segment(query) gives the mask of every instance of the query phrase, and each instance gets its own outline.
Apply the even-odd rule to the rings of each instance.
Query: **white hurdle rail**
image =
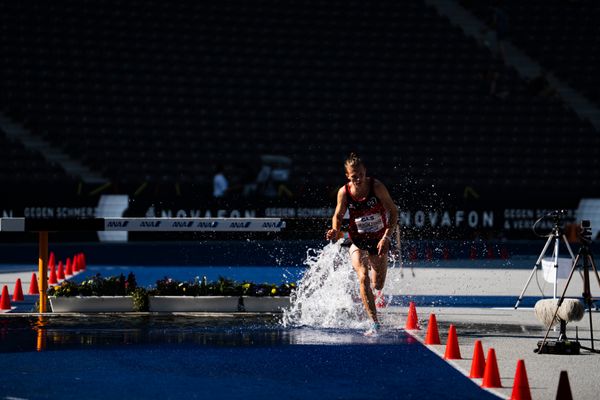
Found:
[[[0,218],[0,232],[30,232],[51,231],[55,232],[68,231],[106,231],[167,232],[278,232],[285,228],[285,222],[278,218],[99,218],[77,219],[40,219],[18,218]]]
[[[38,236],[38,265],[39,313],[47,313],[48,237],[48,232],[106,231],[168,232],[278,232],[286,226],[285,222],[278,218],[99,218],[77,219],[42,219],[20,218],[0,218],[0,232],[36,232]]]

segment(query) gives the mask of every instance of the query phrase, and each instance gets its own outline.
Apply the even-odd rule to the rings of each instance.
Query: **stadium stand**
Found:
[[[597,49],[600,45],[600,26],[598,22],[600,15],[600,5],[597,1],[579,0],[572,1],[558,0],[537,0],[525,1],[509,0],[477,1],[461,0],[460,3],[494,29],[493,9],[501,8],[508,18],[507,37],[514,43],[542,64],[547,71],[552,72],[578,90],[597,104],[600,104],[600,78],[597,71],[600,60]]]
[[[47,162],[40,153],[28,150],[19,141],[9,138],[4,131],[0,130],[0,182],[7,185],[3,191],[5,196],[10,186],[17,185],[25,183],[39,185],[48,182],[54,182],[57,184],[72,184],[75,180],[68,176],[64,170],[56,164]]]
[[[154,0],[115,2],[82,1],[29,1],[5,3],[0,19],[2,48],[6,51],[1,59],[0,106],[7,115],[100,174],[132,192],[142,183],[208,186],[216,163],[226,164],[236,188],[260,169],[259,155],[274,154],[292,159],[291,192],[328,193],[343,182],[341,163],[348,151],[357,150],[364,155],[373,174],[392,185],[438,186],[447,190],[461,190],[467,186],[493,193],[503,187],[502,195],[537,193],[548,188],[584,196],[599,185],[598,162],[593,150],[600,144],[600,136],[589,123],[581,120],[557,98],[534,94],[516,72],[495,59],[488,48],[465,35],[421,0],[364,2],[357,0],[321,2],[307,0],[286,4],[273,0],[168,3]]]

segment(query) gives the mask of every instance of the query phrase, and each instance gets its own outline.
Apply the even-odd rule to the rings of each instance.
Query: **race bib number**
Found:
[[[357,227],[358,233],[373,233],[378,231],[384,228],[384,224],[382,218],[380,214],[370,214],[355,219],[355,223]]]

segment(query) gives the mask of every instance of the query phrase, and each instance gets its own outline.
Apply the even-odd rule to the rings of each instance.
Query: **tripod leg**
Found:
[[[590,332],[591,349],[594,351],[593,322],[592,319],[592,298],[590,286],[589,272],[588,267],[592,265],[595,270],[592,257],[589,253],[584,261],[584,289],[583,296],[588,309]]]
[[[522,291],[517,300],[516,304],[514,305],[514,309],[517,309],[519,305],[523,298],[525,292],[537,268],[537,263],[532,270],[525,284]]]
[[[559,252],[559,239],[555,240],[554,255],[554,275],[553,294],[553,298],[556,299],[557,298],[558,276],[558,272]]]
[[[575,258],[575,256],[569,243],[565,235],[563,233],[562,238],[571,257],[571,260],[574,260]]]
[[[537,269],[540,264],[542,259],[546,252],[552,240],[553,236],[549,236],[547,241],[534,266],[525,284],[521,293],[518,298],[516,303],[513,309],[517,309],[532,278]]]
[[[552,322],[550,324],[547,330],[543,340],[538,350],[539,353],[542,353],[551,329],[553,323],[556,319],[559,309],[563,301],[570,282],[572,278],[574,272],[577,266],[577,264],[580,258],[580,254],[578,254],[574,261],[567,281],[561,296],[557,302],[557,306],[553,316]]]
[[[568,250],[571,257],[571,258],[572,263],[575,258],[575,256],[569,243],[565,235],[563,233],[562,238]],[[583,281],[583,275],[581,271],[578,271],[582,279]]]
[[[599,286],[600,286],[600,277],[597,270],[596,265],[592,256],[590,255],[589,254],[589,258],[593,269]]]
[[[591,348],[593,352],[594,350],[594,339],[593,330],[592,309],[592,302],[591,293],[590,292],[586,293],[583,294],[586,298],[586,302],[588,307],[588,311],[590,330],[590,338]],[[586,284],[586,288],[589,292],[589,274],[586,267],[586,269],[584,273],[585,276],[586,274],[587,286]]]

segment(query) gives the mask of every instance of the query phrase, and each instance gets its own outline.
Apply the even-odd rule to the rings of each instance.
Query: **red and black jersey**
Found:
[[[380,240],[388,226],[388,216],[385,208],[379,198],[375,195],[374,188],[374,178],[368,178],[370,181],[368,194],[362,199],[357,199],[352,196],[350,192],[349,184],[345,184],[346,197],[350,219],[349,224],[349,234],[353,242],[365,240]]]

